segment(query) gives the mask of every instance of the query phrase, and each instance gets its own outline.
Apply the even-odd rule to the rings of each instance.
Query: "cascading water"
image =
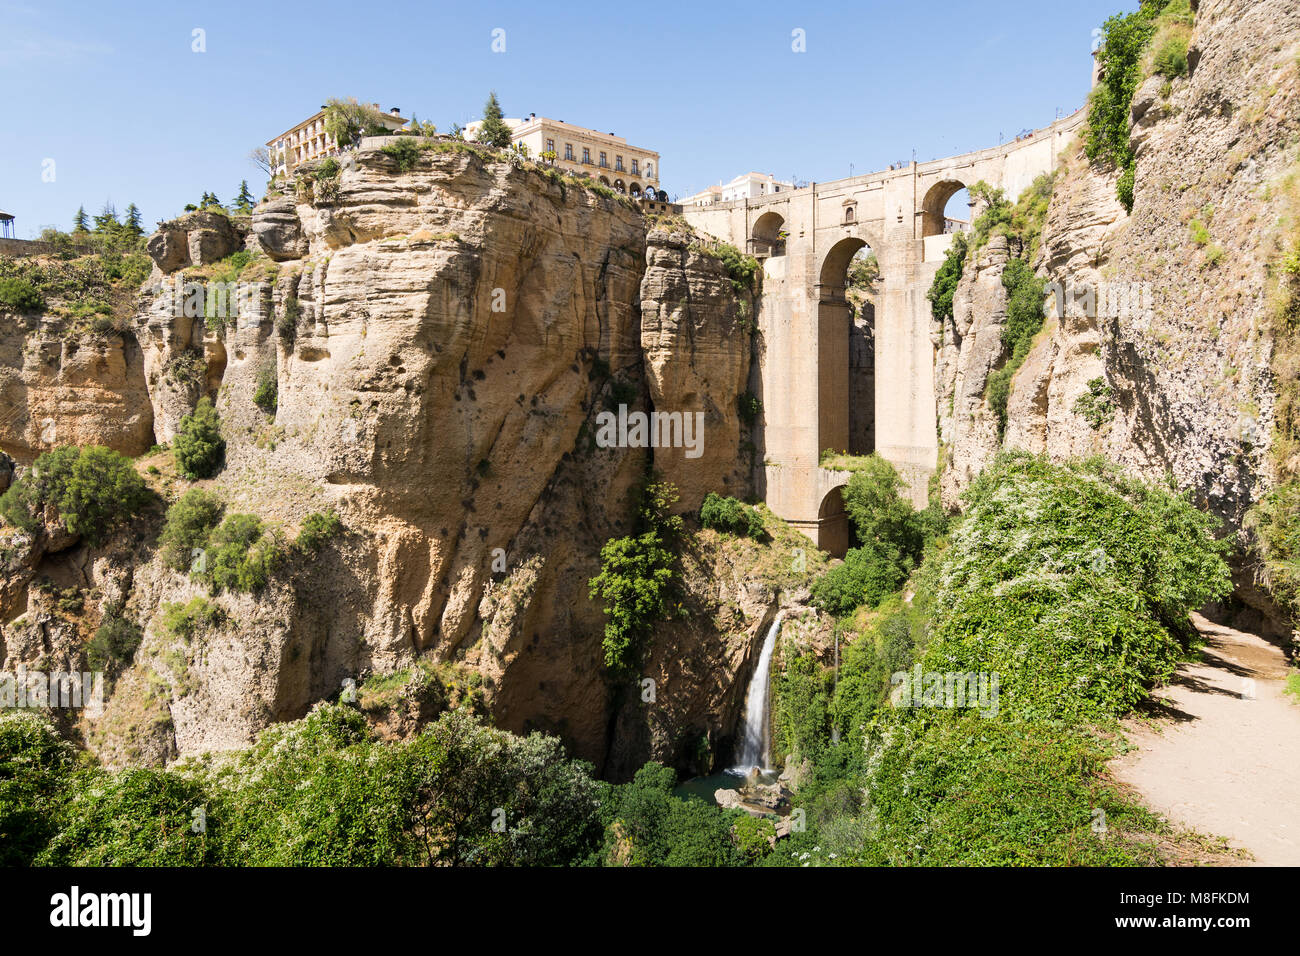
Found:
[[[782,624],[782,613],[779,612],[768,630],[746,695],[745,712],[739,735],[741,746],[739,763],[732,769],[736,772],[747,775],[755,766],[767,770],[769,761],[769,719],[768,711],[770,666],[776,642]]]

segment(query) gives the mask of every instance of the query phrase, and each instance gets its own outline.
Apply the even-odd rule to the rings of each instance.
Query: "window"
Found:
[[[653,164],[647,161],[645,168],[645,174],[647,178],[654,178]]]
[[[574,157],[572,144],[566,142],[565,147],[565,154],[564,158],[569,161],[573,161]]]
[[[639,159],[633,158],[631,162],[631,173],[634,175],[639,175]]]
[[[591,164],[590,150],[587,146],[582,149],[582,162],[585,164]]]
[[[555,143],[553,139],[549,138],[546,141],[546,152],[555,152]]]
[[[608,168],[607,154],[602,151],[599,155],[599,165],[603,168]]]
[[[616,155],[616,161],[615,169],[620,172],[624,170],[624,164],[622,155]]]

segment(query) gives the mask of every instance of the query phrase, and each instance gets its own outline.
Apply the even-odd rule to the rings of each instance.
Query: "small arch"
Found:
[[[613,184],[613,188],[620,193],[626,193],[626,187],[622,179],[616,179]]]
[[[967,188],[967,184],[955,179],[946,179],[938,182],[929,188],[922,203],[922,238],[945,233],[945,210],[950,200],[959,192]]]
[[[865,240],[853,235],[842,239],[832,246],[824,259],[820,272],[821,299],[843,299],[849,265],[857,252],[868,244]]]
[[[629,193],[633,198],[641,196],[641,187],[637,182],[632,182],[629,188]]]
[[[785,219],[776,211],[768,211],[758,217],[753,224],[748,252],[756,257],[779,256],[785,254],[785,240],[782,235]]]
[[[821,501],[818,514],[817,547],[835,557],[843,558],[847,552],[850,541],[848,517],[844,505],[841,485],[829,490]]]
[[[599,180],[602,185],[608,186],[610,185],[610,181],[607,176],[601,175]]]

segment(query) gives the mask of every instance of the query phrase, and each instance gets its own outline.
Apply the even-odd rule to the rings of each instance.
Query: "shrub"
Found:
[[[130,663],[143,638],[142,629],[133,621],[123,616],[120,609],[114,608],[105,614],[104,618],[87,648],[87,660],[92,671],[115,672]]]
[[[278,381],[275,369],[265,369],[260,375],[253,397],[254,404],[265,413],[272,416],[276,414],[278,399]]]
[[[0,513],[8,522],[31,531],[39,525],[43,511],[48,507],[54,509],[64,526],[93,545],[101,544],[108,535],[134,517],[148,500],[148,489],[130,461],[118,453],[100,446],[80,448],[68,446],[40,455],[29,472],[11,486],[0,499]]]
[[[727,243],[720,243],[715,253],[722,261],[726,269],[734,290],[738,294],[752,290],[759,265],[757,258],[742,252],[736,247]]]
[[[295,544],[300,551],[309,552],[318,551],[326,541],[340,533],[343,526],[334,511],[312,513],[305,518],[299,531]]]
[[[412,139],[402,139],[384,145],[380,148],[380,152],[394,159],[400,172],[407,172],[413,169],[417,163],[422,151],[420,145]]]
[[[602,599],[607,617],[602,643],[605,664],[616,677],[625,677],[635,672],[644,650],[644,641],[655,621],[669,617],[673,593],[680,579],[672,546],[681,532],[682,518],[670,514],[669,510],[679,497],[671,484],[650,482],[641,491],[641,502],[638,513],[640,533],[607,541],[601,550],[601,572],[589,580],[589,595],[592,600]]]
[[[178,468],[185,477],[191,480],[212,477],[219,468],[225,452],[225,442],[221,435],[219,418],[211,399],[204,395],[199,401],[193,413],[182,418],[173,443],[173,451]]]
[[[814,582],[812,589],[812,604],[833,615],[847,614],[864,604],[874,605],[899,588],[906,579],[910,564],[897,550],[877,546],[849,549],[843,563],[831,569]]]
[[[317,170],[318,177],[327,179],[331,179],[336,177],[340,174],[341,166],[335,158],[331,157],[327,157],[320,164]]]
[[[40,311],[44,308],[45,302],[44,298],[38,289],[29,281],[19,278],[2,278],[0,282],[0,306],[19,313]]]
[[[276,319],[276,330],[285,343],[291,345],[296,341],[297,327],[301,312],[299,300],[295,294],[289,294],[284,297],[282,313]]]
[[[757,511],[734,498],[720,496],[710,491],[702,504],[699,517],[702,526],[737,536],[747,536],[761,541],[766,535],[762,518]]]
[[[908,487],[891,463],[874,454],[861,460],[842,493],[845,510],[861,543],[908,558],[919,557],[922,541],[916,515],[909,500],[903,496]]]
[[[210,532],[218,523],[223,507],[221,500],[216,496],[201,489],[194,488],[187,491],[168,509],[164,526],[159,539],[161,557],[165,565],[177,571],[183,571],[191,567],[194,550],[205,546]]]
[[[277,536],[265,527],[257,516],[249,514],[230,514],[210,535],[207,557],[207,566],[200,576],[210,581],[214,591],[255,592],[263,588],[283,557],[283,550]]]
[[[1073,411],[1085,419],[1093,430],[1098,430],[1114,415],[1115,405],[1112,395],[1113,391],[1103,378],[1099,377],[1088,381],[1088,392],[1079,396],[1073,407]]]
[[[30,866],[37,855],[57,832],[64,802],[66,781],[74,766],[75,752],[71,745],[61,738],[47,719],[34,713],[21,711],[0,711],[0,867]]]
[[[1171,35],[1164,40],[1155,53],[1153,60],[1153,72],[1168,77],[1177,77],[1185,75],[1188,70],[1188,59],[1189,37],[1185,35]]]
[[[1019,258],[1009,260],[1002,275],[1003,286],[1008,290],[1007,321],[1001,332],[1001,342],[1009,357],[1003,367],[990,375],[987,382],[987,400],[997,419],[999,439],[1004,434],[1007,421],[1007,407],[1012,379],[1027,357],[1034,338],[1041,329],[1045,318],[1044,303],[1046,291],[1046,280],[1036,276],[1028,263]]]
[[[937,272],[927,297],[931,303],[932,316],[939,321],[953,318],[953,303],[955,291],[962,277],[967,253],[967,240],[964,233],[957,233],[945,256],[944,261]]]
[[[224,620],[224,614],[218,606],[202,597],[195,597],[185,604],[177,602],[168,602],[163,605],[160,626],[164,634],[189,640],[201,631],[213,629],[221,625]]]

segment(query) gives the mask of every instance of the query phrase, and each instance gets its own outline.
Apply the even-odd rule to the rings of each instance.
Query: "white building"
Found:
[[[680,200],[682,206],[706,206],[743,199],[750,199],[793,190],[793,184],[776,180],[772,175],[752,171],[736,177],[728,183],[708,187],[700,192]]]

